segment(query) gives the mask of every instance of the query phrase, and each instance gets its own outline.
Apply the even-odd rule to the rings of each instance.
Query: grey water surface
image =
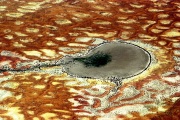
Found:
[[[116,85],[120,84],[123,79],[135,76],[141,73],[146,70],[149,66],[151,62],[151,56],[149,52],[139,46],[126,42],[122,42],[117,41],[119,42],[109,42],[103,43],[91,49],[85,54],[81,54],[77,56],[65,56],[64,58],[57,60],[51,60],[42,62],[42,61],[35,60],[32,62],[19,63],[16,67],[16,69],[5,66],[0,71],[2,72],[7,71],[15,72],[20,72],[35,71],[33,70],[39,71],[41,67],[63,66],[63,72],[65,72],[72,76],[84,78],[106,79],[110,80],[116,84]],[[28,64],[32,67],[26,69],[22,69],[22,66],[26,66],[24,65]]]
[[[130,43],[124,42],[106,42],[108,43],[103,43],[89,51],[88,54],[77,57],[72,57],[66,58],[70,61],[68,64],[64,64],[63,67],[64,67],[64,71],[71,75],[80,77],[89,78],[99,78],[110,79],[115,82],[117,81],[115,80],[123,80],[121,79],[132,77],[141,73],[147,69],[151,62],[151,56],[149,52],[142,48],[136,45]]]

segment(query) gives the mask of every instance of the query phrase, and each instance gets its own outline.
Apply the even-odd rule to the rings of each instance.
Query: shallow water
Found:
[[[136,119],[151,120],[160,120],[179,119],[179,97],[180,89],[179,85],[180,81],[180,39],[180,24],[179,20],[180,14],[180,4],[179,0],[112,0],[105,1],[101,0],[74,0],[70,1],[62,0],[0,0],[0,67],[1,71],[0,76],[0,119],[7,120],[11,119],[14,120],[39,120],[43,119],[48,120],[102,120],[106,119],[111,120],[131,120]],[[100,72],[107,71],[100,75],[94,67],[89,73],[83,69],[82,71],[61,64],[64,58],[80,58],[89,54],[93,54],[92,50],[101,44],[106,43],[120,42],[122,41],[138,46],[149,53],[151,57],[151,62],[147,69],[143,68],[142,74],[128,73],[136,69],[127,67],[121,62],[127,70],[123,71],[129,75],[135,75],[122,81],[121,85],[116,92],[112,91],[115,85],[113,81],[106,79],[109,74],[119,65],[106,69],[100,68]],[[82,61],[90,65],[98,66],[94,60],[84,59],[74,67],[83,67]],[[74,69],[75,76],[69,74],[65,68]],[[102,64],[100,64],[105,66],[112,62],[113,58]],[[138,55],[133,55],[139,58],[145,58]],[[140,62],[145,64],[148,62]],[[137,62],[139,67],[139,60]]]

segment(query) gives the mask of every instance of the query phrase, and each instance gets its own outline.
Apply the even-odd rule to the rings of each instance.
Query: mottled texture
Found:
[[[178,119],[179,115],[179,107],[174,107],[179,104],[180,94],[180,28],[180,0],[0,0],[0,69],[6,68],[20,70],[32,68],[44,64],[40,68],[18,73],[10,71],[3,71],[0,75],[0,119],[15,120],[59,120],[105,120],[148,120],[152,118],[156,120],[173,119]],[[67,55],[76,57],[81,55],[88,50],[104,42],[117,42],[119,39],[126,42],[137,45],[149,52],[152,58],[150,66],[142,73],[133,77],[124,80],[121,87],[115,93],[111,91],[114,87],[114,83],[101,79],[90,79],[70,76],[66,73],[63,73],[62,66],[50,66],[49,62],[54,61],[54,63]]]

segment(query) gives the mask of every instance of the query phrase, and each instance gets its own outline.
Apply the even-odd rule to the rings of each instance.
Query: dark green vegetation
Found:
[[[105,65],[110,62],[111,62],[112,58],[112,56],[108,54],[102,52],[98,52],[88,57],[76,58],[72,59],[75,61],[81,62],[82,63],[87,67],[100,67]]]

